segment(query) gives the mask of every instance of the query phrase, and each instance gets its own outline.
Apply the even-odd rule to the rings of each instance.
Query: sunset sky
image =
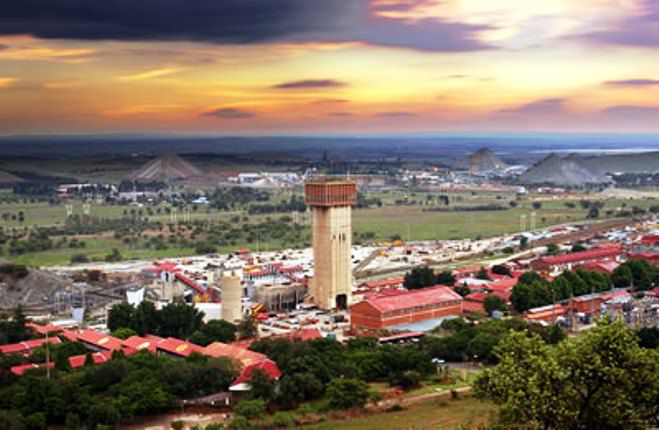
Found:
[[[89,133],[356,133],[450,131],[583,131],[659,132],[659,0],[128,0],[4,0],[0,14],[0,134]]]

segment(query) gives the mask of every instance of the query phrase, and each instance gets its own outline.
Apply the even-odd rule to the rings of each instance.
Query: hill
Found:
[[[561,157],[556,154],[551,154],[539,161],[525,172],[520,178],[520,183],[531,185],[549,184],[568,187],[603,184],[610,182],[606,175],[614,173],[628,173],[651,172],[659,171],[659,152],[650,152],[646,153],[602,155],[583,157],[577,154],[571,154],[566,157]]]
[[[142,167],[130,176],[131,180],[148,182],[157,181],[162,181],[188,179],[204,177],[204,173],[196,167],[179,156],[173,153],[166,153],[148,162]]]
[[[0,170],[0,184],[11,184],[25,182],[24,179],[21,178],[8,172]]]
[[[470,169],[472,173],[481,173],[494,170],[504,169],[506,165],[497,155],[487,148],[482,148],[477,151],[469,155],[468,158]]]

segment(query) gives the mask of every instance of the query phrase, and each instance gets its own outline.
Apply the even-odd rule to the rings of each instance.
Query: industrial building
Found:
[[[596,260],[607,259],[615,261],[619,261],[622,256],[622,250],[620,246],[611,246],[602,248],[594,249],[581,252],[576,252],[547,257],[542,257],[532,261],[530,265],[533,270],[543,273],[552,274],[562,273],[563,271],[572,270],[577,267]]]
[[[384,329],[430,330],[440,324],[442,320],[448,317],[456,317],[462,314],[463,298],[448,287],[439,286],[419,290],[382,296],[373,296],[350,307],[350,313],[352,329],[357,332]]]
[[[356,183],[351,180],[346,180],[326,178],[312,180],[305,183],[305,202],[311,207],[314,263],[314,275],[311,292],[314,301],[321,309],[346,309],[351,301],[352,276],[351,271],[351,241],[352,235],[351,208],[356,202]]]

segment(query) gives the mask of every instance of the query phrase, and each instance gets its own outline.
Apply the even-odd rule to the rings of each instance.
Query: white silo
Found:
[[[222,276],[220,283],[222,306],[222,319],[229,322],[234,323],[242,319],[242,306],[243,288],[241,278],[237,276],[234,272],[230,272]]]

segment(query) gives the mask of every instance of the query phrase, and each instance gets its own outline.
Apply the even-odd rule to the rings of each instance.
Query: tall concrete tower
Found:
[[[241,279],[235,273],[231,272],[222,276],[220,282],[222,305],[221,318],[226,321],[234,323],[242,319],[242,304],[243,288]]]
[[[351,303],[351,237],[352,233],[351,218],[351,206],[356,203],[356,183],[350,180],[334,179],[327,178],[310,180],[305,183],[305,201],[312,209],[312,223],[314,266],[314,276],[311,286],[311,291],[315,302],[320,308],[327,309],[339,308],[344,309]]]

